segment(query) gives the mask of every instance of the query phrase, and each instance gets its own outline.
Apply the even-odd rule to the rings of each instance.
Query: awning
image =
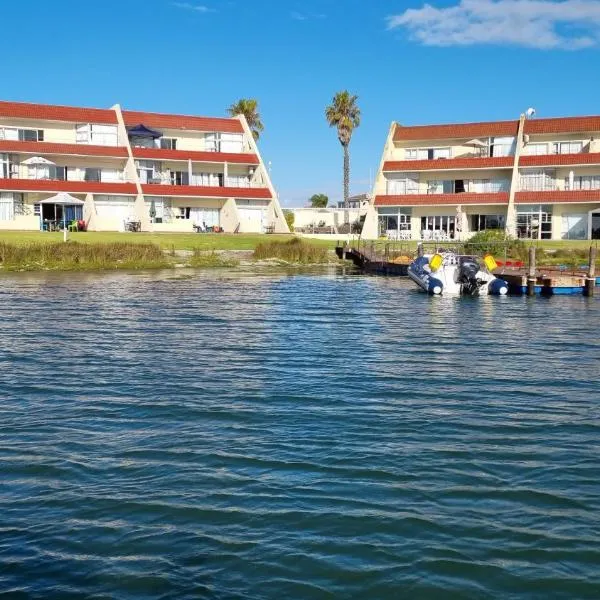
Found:
[[[55,163],[43,157],[39,156],[34,156],[32,157],[27,159],[23,161],[22,160],[22,164],[27,165],[55,165]]]
[[[145,137],[154,139],[162,137],[162,132],[149,128],[142,124],[139,124],[135,126],[128,129],[128,136]]]
[[[71,206],[74,205],[84,205],[85,202],[65,192],[61,192],[57,194],[41,201],[37,204],[51,204]]]

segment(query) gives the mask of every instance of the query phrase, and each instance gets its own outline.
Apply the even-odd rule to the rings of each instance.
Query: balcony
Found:
[[[123,194],[126,195],[135,195],[137,192],[135,183],[129,182],[103,182],[81,181],[50,179],[32,179],[6,178],[0,180],[0,190],[5,191],[32,192],[48,192],[57,193],[63,191],[71,193]]]
[[[377,195],[375,198],[375,206],[413,206],[460,205],[497,204],[508,204],[509,196],[509,192],[498,192],[486,193],[467,192],[463,193],[410,194],[402,195]]]
[[[252,153],[240,153],[187,150],[178,149],[174,150],[157,148],[151,148],[133,147],[133,157],[141,159],[182,161],[186,162],[190,160],[193,162],[200,162],[220,164],[224,163],[239,164],[258,165],[259,161],[258,156]]]
[[[208,198],[237,198],[260,199],[271,199],[272,195],[269,187],[233,187],[213,185],[205,185],[201,186],[193,185],[184,185],[162,184],[148,183],[142,185],[142,190],[145,195],[166,196],[178,196]]]
[[[436,171],[459,170],[482,169],[509,169],[513,167],[514,157],[510,156],[494,157],[462,157],[444,159],[440,158],[431,160],[427,159],[416,160],[386,161],[383,167],[383,172],[420,171]]]
[[[32,141],[0,140],[0,152],[39,155],[99,156],[126,159],[128,155],[126,147],[120,146],[105,146],[82,144],[75,143],[72,139],[63,141]]]

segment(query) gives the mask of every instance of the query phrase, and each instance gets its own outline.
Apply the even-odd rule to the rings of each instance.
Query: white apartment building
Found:
[[[289,232],[276,193],[244,117],[212,118],[122,110],[119,105],[106,109],[84,108],[0,101],[0,229],[25,230],[44,229],[58,218],[64,221],[84,220],[89,230],[123,230],[127,222],[137,222],[142,230],[161,232],[192,232],[195,226],[207,230],[216,228],[229,232]],[[74,199],[72,205],[51,202],[61,192]]]
[[[490,229],[504,229],[511,235],[529,239],[600,239],[600,116],[539,119],[522,116],[519,120],[509,121],[404,127],[396,123],[391,126],[373,191],[373,199],[363,227],[363,237],[373,239],[380,237],[392,239],[466,239],[479,231]]]

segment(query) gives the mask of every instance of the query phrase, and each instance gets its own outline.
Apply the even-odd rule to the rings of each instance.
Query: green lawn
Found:
[[[268,241],[286,241],[292,238],[292,234],[278,235],[246,234],[207,234],[185,233],[131,233],[109,232],[81,232],[79,233],[69,233],[69,239],[83,243],[104,243],[120,242],[155,243],[165,249],[186,250],[200,249],[213,250],[253,250],[258,243]],[[54,233],[34,231],[0,231],[0,242],[17,243],[43,242],[60,241],[64,238],[62,232]],[[597,245],[599,240],[579,240],[575,241],[537,241],[534,245],[547,249],[587,249],[591,245]],[[335,248],[338,239],[328,240],[305,239],[307,243],[330,248]],[[412,249],[416,249],[416,242],[393,243],[389,245],[398,247],[403,246]],[[386,243],[383,239],[376,242],[377,247],[384,247]]]
[[[293,235],[229,234],[166,233],[140,233],[100,232],[80,232],[78,233],[69,233],[69,239],[75,241],[83,243],[107,243],[120,242],[153,243],[160,245],[163,249],[190,250],[196,249],[217,250],[253,250],[258,243],[266,241],[285,241],[292,239]],[[0,242],[22,244],[34,242],[56,242],[63,240],[63,232],[54,233],[34,231],[21,232],[17,231],[0,231]],[[315,245],[335,247],[335,242],[314,240]]]

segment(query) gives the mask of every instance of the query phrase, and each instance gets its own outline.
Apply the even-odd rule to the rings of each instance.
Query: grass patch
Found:
[[[95,244],[84,244],[73,242],[66,242],[13,244],[0,241],[0,266],[3,270],[12,271],[65,270],[96,270],[161,268],[171,266],[162,249],[154,244],[109,243]]]
[[[195,248],[193,254],[190,258],[188,264],[190,267],[197,268],[226,268],[239,266],[239,262],[237,259],[219,254],[214,251],[207,251],[199,248]]]
[[[305,242],[298,238],[294,238],[288,241],[271,241],[259,243],[254,250],[254,258],[258,260],[273,259],[278,259],[289,263],[310,264],[321,264],[329,262],[329,252],[326,246],[319,246]]]

